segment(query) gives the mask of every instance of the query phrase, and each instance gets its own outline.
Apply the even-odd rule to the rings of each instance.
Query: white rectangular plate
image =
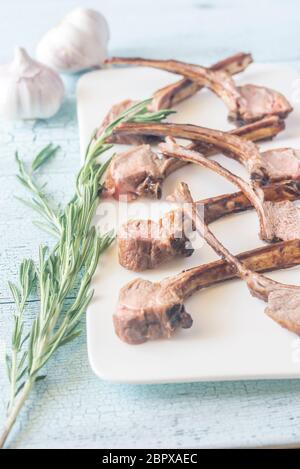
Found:
[[[99,377],[115,382],[146,383],[265,378],[300,378],[300,342],[296,336],[281,328],[264,314],[264,303],[250,295],[245,284],[238,280],[206,289],[196,294],[185,303],[194,320],[192,329],[178,331],[172,339],[149,342],[138,346],[131,346],[119,341],[114,332],[112,318],[117,303],[119,288],[138,275],[126,270],[118,265],[116,243],[102,258],[100,267],[93,281],[95,295],[87,313],[88,354],[92,368]],[[92,131],[99,124],[111,105],[126,98],[143,99],[150,97],[155,90],[175,80],[175,76],[162,71],[145,68],[125,68],[91,72],[80,79],[77,92],[81,145],[83,154]],[[287,146],[300,148],[300,106],[296,101],[300,75],[285,65],[255,64],[236,78],[239,82],[265,85],[283,92],[294,106],[294,111],[287,120],[287,129],[274,140],[261,145],[262,149]],[[222,102],[209,91],[203,90],[194,97],[179,105],[177,114],[172,117],[172,121],[197,124],[212,128],[227,130],[231,127],[226,118],[227,112]],[[213,224],[212,229],[222,242],[235,253],[258,247],[263,244],[258,238],[258,224],[256,215],[253,211],[228,217]],[[171,191],[177,181],[185,181],[190,185],[194,199],[198,199],[233,191],[237,189],[210,171],[191,165],[174,173],[165,181],[163,198]],[[202,245],[191,258],[177,259],[154,271],[143,272],[141,276],[146,279],[157,280],[176,274],[182,270],[217,259],[215,255],[207,245]],[[299,284],[299,267],[275,273],[269,276],[282,282]],[[245,170],[237,163],[220,155],[215,158],[222,164],[243,177],[247,177]],[[132,219],[138,212],[138,202],[133,202],[130,207]],[[125,150],[122,146],[115,146],[114,151]],[[111,224],[113,215],[108,214],[106,218]],[[162,203],[156,203],[156,215]],[[99,216],[104,213],[100,205]],[[149,216],[144,209],[144,219]],[[108,226],[102,222],[102,230]],[[150,207],[151,201],[145,203]],[[115,201],[112,207],[117,208]]]

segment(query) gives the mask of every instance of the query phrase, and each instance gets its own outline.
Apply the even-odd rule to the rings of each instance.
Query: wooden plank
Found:
[[[142,386],[111,385],[100,381],[90,371],[87,359],[84,333],[76,342],[59,351],[47,368],[48,378],[37,386],[23,412],[10,441],[10,446],[19,448],[70,447],[222,447],[292,443],[300,440],[300,381],[201,383],[176,385]],[[292,0],[264,0],[248,2],[229,0],[161,0],[157,9],[152,0],[112,0],[100,3],[111,27],[110,54],[143,55],[151,57],[175,57],[197,62],[210,63],[237,50],[252,50],[256,59],[263,61],[292,61],[300,68],[298,44],[299,3]],[[76,78],[65,79],[70,95],[59,115],[47,122],[0,126],[0,342],[0,390],[0,421],[4,418],[6,397],[8,389],[3,364],[3,352],[10,333],[12,306],[5,282],[14,278],[18,264],[24,256],[36,257],[38,244],[51,239],[31,226],[32,213],[12,197],[24,194],[14,179],[15,167],[12,155],[17,148],[28,157],[36,150],[50,141],[62,144],[62,151],[48,167],[45,176],[56,200],[67,200],[71,193],[74,176],[79,164],[79,148],[73,90]],[[10,59],[12,44],[26,45],[33,53],[37,41],[43,32],[61,18],[64,13],[79,3],[73,0],[51,0],[22,2],[11,0],[1,10],[1,39],[0,62]],[[99,1],[81,1],[82,5],[99,6]],[[35,313],[36,304],[32,303],[28,311],[29,318]],[[296,338],[292,345],[298,350],[300,345]]]

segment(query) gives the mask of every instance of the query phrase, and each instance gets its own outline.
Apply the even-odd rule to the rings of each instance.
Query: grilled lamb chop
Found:
[[[217,254],[228,262],[235,268],[238,275],[242,280],[246,281],[248,287],[252,295],[265,301],[268,305],[264,312],[283,327],[296,334],[300,334],[300,286],[295,286],[283,284],[272,280],[260,274],[254,272],[243,264],[237,257],[231,254],[213,234],[204,222],[202,222],[202,230],[203,236],[206,241],[214,250]],[[198,215],[197,222],[201,218]],[[186,191],[185,186],[182,190]]]
[[[190,222],[189,213],[184,213],[185,205],[165,215],[158,223],[150,220],[131,220],[121,226],[117,239],[119,263],[128,270],[139,271],[155,268],[162,263],[178,256],[190,256],[194,252],[188,237],[190,230],[194,230],[194,226]],[[195,203],[202,208],[205,223],[210,223],[222,217],[253,208],[252,204],[242,191],[210,198],[208,198]],[[290,181],[267,185],[264,189],[265,199],[270,201],[295,200],[300,198],[300,183]],[[189,198],[178,200],[178,195],[176,201],[183,203],[190,202]]]
[[[188,146],[189,149],[195,149],[207,156],[215,154],[218,150],[243,164],[249,172],[251,179],[264,184],[270,181],[275,181],[287,179],[298,179],[300,176],[300,151],[289,148],[283,148],[275,149],[260,153],[254,143],[245,140],[251,139],[256,141],[268,138],[282,130],[281,123],[279,119],[275,117],[260,121],[250,125],[242,127],[230,132],[224,132],[215,130],[189,124],[160,123],[138,124],[121,124],[115,131],[115,135],[135,134],[154,135],[161,137],[170,136],[194,141],[194,143]]]
[[[172,172],[189,163],[175,158],[158,158],[148,145],[143,145],[119,154],[114,157],[110,166],[106,180],[103,195],[107,197],[112,196],[117,199],[122,195],[128,194],[128,200],[132,200],[142,195],[160,198],[162,185],[163,180]],[[276,118],[269,118],[256,123],[241,127],[229,132],[228,135],[240,135],[243,139],[260,140],[273,136],[282,129],[282,123]],[[204,146],[202,142],[189,145],[191,149],[196,148],[201,148],[202,153],[208,156],[215,152],[215,148],[209,145]],[[163,127],[165,133],[169,128]]]
[[[280,93],[276,91],[265,87],[248,84],[241,86],[237,86],[230,74],[222,70],[211,70],[207,68],[174,60],[156,60],[137,58],[124,58],[114,57],[107,60],[106,63],[115,64],[128,64],[151,67],[161,69],[184,76],[200,85],[208,88],[221,98],[229,110],[229,118],[239,123],[247,123],[256,121],[268,116],[276,115],[283,119],[292,111],[292,107],[286,98]]]
[[[197,217],[197,221],[202,224],[201,228],[202,234],[207,243],[213,248],[215,252],[232,265],[236,270],[239,277],[245,281],[252,295],[261,299],[267,302],[268,306],[265,310],[266,314],[268,315],[282,326],[293,332],[300,334],[300,286],[285,285],[267,278],[260,274],[254,272],[243,264],[238,258],[230,253],[214,235],[205,223],[197,214],[196,209],[194,212]],[[180,190],[185,193],[188,189],[186,185],[182,183]]]
[[[242,191],[233,193],[226,194],[202,200],[196,203],[204,208],[204,221],[209,224],[225,216],[236,213],[248,210],[254,208],[251,202]],[[294,201],[300,199],[300,181],[280,181],[282,182],[273,183],[263,187],[264,196],[264,200],[273,202],[290,201]]]
[[[203,87],[194,81],[185,78],[166,86],[154,93],[151,106],[153,110],[157,110],[161,109],[170,108],[182,101],[192,96]],[[231,75],[233,75],[244,71],[253,60],[251,54],[239,53],[235,55],[216,63],[209,68],[209,70],[216,71],[221,70]]]
[[[121,289],[117,309],[113,319],[116,333],[120,339],[129,344],[140,344],[149,340],[164,338],[169,338],[178,328],[189,328],[192,324],[192,317],[185,311],[184,301],[197,291],[210,286],[237,277],[236,267],[230,262],[220,260],[187,270],[172,278],[167,278],[160,282],[151,282],[140,278],[132,280]],[[243,267],[252,271],[262,272],[290,267],[300,263],[300,240],[294,240],[260,248],[240,254],[236,258],[243,263]],[[268,297],[273,309],[265,312],[269,315],[273,314],[275,321],[287,323],[288,310],[282,315],[281,303],[281,294],[274,292]],[[288,299],[288,304],[294,300],[292,294]],[[296,324],[292,323],[290,329]],[[284,289],[285,295],[288,290]]]
[[[188,79],[183,79],[156,91],[153,96],[151,105],[149,107],[151,111],[157,111],[161,109],[171,108],[171,107],[196,93],[202,87]],[[235,55],[214,64],[211,68],[213,70],[223,70],[232,75],[243,71],[252,62],[252,58],[251,54],[240,53]],[[105,128],[122,112],[126,110],[135,103],[135,101],[127,99],[112,106],[112,107],[105,117],[97,133],[100,135]],[[114,139],[110,139],[113,143],[138,145],[144,143],[153,143],[158,140],[158,137],[145,135],[146,136],[140,135],[117,135]]]
[[[264,202],[263,191],[255,185],[253,187],[240,178],[229,171],[216,162],[208,159],[199,153],[180,146],[172,138],[167,138],[167,143],[159,145],[160,149],[164,155],[181,159],[195,163],[210,169],[224,177],[230,182],[234,184],[240,188],[253,205],[257,212],[260,224],[260,235],[261,239],[271,242],[282,240],[287,240],[300,238],[300,208],[294,206],[291,201],[273,202]]]

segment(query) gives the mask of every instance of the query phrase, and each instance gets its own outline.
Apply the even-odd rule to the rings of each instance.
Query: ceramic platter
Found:
[[[209,288],[196,294],[184,304],[194,320],[192,329],[179,331],[169,340],[159,340],[136,346],[130,346],[120,341],[114,333],[112,318],[116,306],[119,289],[138,274],[126,270],[118,264],[116,244],[114,244],[101,259],[101,265],[93,280],[95,296],[87,312],[87,335],[89,359],[93,370],[101,378],[115,382],[142,383],[282,378],[300,378],[300,342],[296,336],[281,328],[264,314],[264,303],[250,296],[247,288],[239,279]],[[79,122],[82,154],[93,131],[113,104],[126,98],[143,99],[150,97],[155,90],[176,80],[176,76],[162,71],[146,68],[121,68],[92,72],[83,76],[79,81],[77,93]],[[288,146],[300,148],[300,105],[296,98],[300,77],[298,73],[285,65],[254,64],[237,77],[238,82],[265,85],[282,92],[293,103],[294,111],[286,121],[287,129],[274,140],[260,145],[262,149]],[[163,201],[178,181],[184,181],[189,184],[193,196],[196,200],[237,190],[231,184],[208,170],[190,165],[172,174],[165,182],[162,201],[139,200],[130,205],[129,218],[156,218],[170,207]],[[223,103],[210,92],[203,90],[196,95],[178,106],[177,113],[172,118],[173,122],[190,123],[212,128],[226,130],[232,127],[227,121],[227,111]],[[228,217],[212,224],[211,229],[234,254],[264,245],[258,237],[258,221],[255,213],[252,211]],[[185,269],[215,260],[216,256],[206,244],[198,242],[196,251],[191,258],[180,258],[163,265],[157,270],[144,272],[139,276],[154,281],[176,274]],[[116,202],[109,202],[108,206],[100,204],[97,217],[103,231],[114,224],[114,218],[119,209]],[[288,283],[300,284],[300,267],[269,274],[273,279]],[[215,159],[240,176],[247,178],[245,170],[237,163],[219,154]],[[124,146],[115,146],[114,151],[124,150]]]

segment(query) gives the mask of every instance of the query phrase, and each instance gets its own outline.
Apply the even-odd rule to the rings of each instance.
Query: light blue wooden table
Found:
[[[58,353],[47,368],[48,378],[35,388],[9,441],[12,448],[75,447],[79,448],[94,447],[111,448],[122,447],[234,447],[292,443],[300,441],[300,381],[263,381],[144,386],[114,385],[102,382],[92,374],[87,360],[85,335]],[[209,64],[236,51],[251,51],[257,61],[285,61],[300,68],[300,50],[299,35],[300,3],[295,0],[261,0],[257,1],[225,0],[113,0],[100,1],[92,0],[81,5],[99,7],[108,18],[111,29],[110,54],[137,55],[166,58],[172,57],[205,64]],[[2,421],[8,388],[4,371],[3,353],[10,331],[13,306],[7,287],[7,279],[14,279],[21,259],[27,256],[36,258],[38,243],[51,241],[31,224],[32,212],[14,199],[14,194],[22,195],[22,191],[15,178],[16,168],[13,155],[16,148],[29,159],[38,149],[50,141],[60,144],[62,149],[56,159],[49,165],[44,176],[58,201],[66,201],[72,195],[75,174],[79,166],[79,147],[74,90],[76,78],[68,77],[66,81],[69,93],[60,113],[50,121],[31,124],[1,125],[0,130],[0,334],[0,417]],[[2,5],[0,16],[0,63],[10,59],[14,45],[21,45],[33,52],[38,39],[45,30],[61,18],[63,14],[78,4],[78,0],[25,0],[11,0]],[[33,300],[29,316],[34,314],[36,305]]]

